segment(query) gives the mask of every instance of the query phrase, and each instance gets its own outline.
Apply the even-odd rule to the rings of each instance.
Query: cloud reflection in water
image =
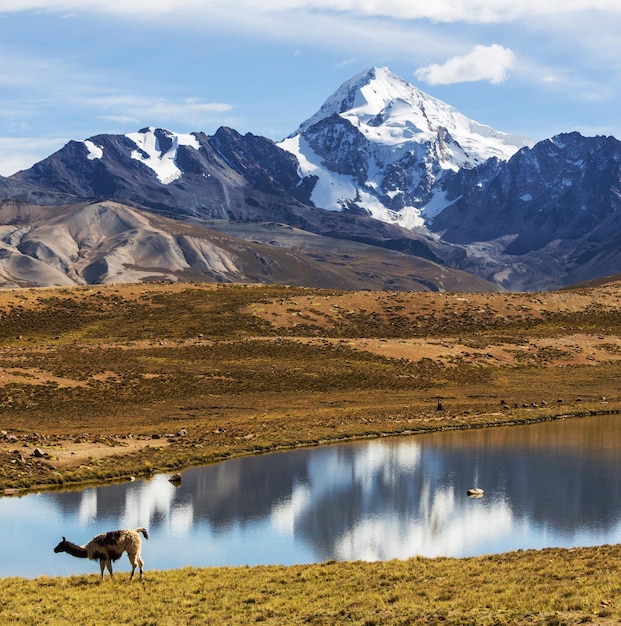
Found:
[[[52,548],[62,535],[83,543],[96,533],[120,527],[148,526],[151,537],[145,549],[145,560],[150,568],[271,563],[293,564],[330,559],[388,559],[415,556],[465,556],[530,548],[617,543],[621,538],[621,426],[616,415],[597,418],[538,425],[377,440],[236,459],[216,465],[186,470],[178,489],[168,482],[168,476],[155,476],[149,480],[71,492],[55,492],[16,499],[0,498],[0,522],[12,545],[21,545],[19,560],[0,563],[0,576],[83,571],[93,571],[76,560],[53,559]],[[466,489],[477,486],[485,488],[485,496],[477,501],[466,497]]]

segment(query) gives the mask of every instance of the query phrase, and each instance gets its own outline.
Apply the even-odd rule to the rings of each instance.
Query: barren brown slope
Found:
[[[277,224],[252,224],[249,228],[257,237],[243,238],[206,228],[204,224],[170,219],[110,201],[46,207],[11,201],[0,202],[0,287],[66,286],[84,284],[150,282],[154,280],[278,284],[344,289],[459,290],[486,291],[497,290],[491,284],[463,272],[449,269],[428,260],[374,246],[325,237]],[[293,233],[297,243],[288,246]]]

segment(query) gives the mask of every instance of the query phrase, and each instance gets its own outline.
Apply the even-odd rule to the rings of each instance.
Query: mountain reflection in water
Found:
[[[142,550],[148,570],[174,567],[271,563],[295,564],[330,559],[367,560],[447,555],[457,557],[530,548],[616,543],[621,535],[621,420],[615,415],[520,426],[376,440],[237,459],[212,466],[185,470],[180,487],[173,486],[165,476],[108,487],[0,499],[0,524],[11,545],[20,545],[17,556],[0,563],[0,576],[95,572],[94,564],[51,553],[61,535],[81,544],[103,530],[147,526],[151,537]],[[465,496],[470,487],[483,487],[486,496],[476,501]],[[120,560],[117,570],[123,571],[129,564]]]

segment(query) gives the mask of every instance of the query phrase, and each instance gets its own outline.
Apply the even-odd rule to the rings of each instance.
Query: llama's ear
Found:
[[[62,540],[62,542],[66,542],[66,539],[63,535]]]

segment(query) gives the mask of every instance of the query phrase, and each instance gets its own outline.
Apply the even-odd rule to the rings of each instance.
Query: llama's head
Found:
[[[68,543],[65,537],[63,536],[61,542],[54,548],[54,552],[57,553],[62,552],[66,552]]]
[[[88,558],[88,553],[84,546],[79,546],[69,541],[67,541],[65,537],[62,537],[62,541],[54,548],[54,553],[65,552],[75,557],[82,558]]]

